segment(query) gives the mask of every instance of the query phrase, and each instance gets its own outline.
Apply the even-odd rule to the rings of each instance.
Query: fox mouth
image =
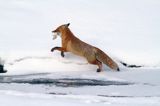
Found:
[[[53,40],[54,40],[58,37],[56,36],[61,36],[61,33],[57,32],[53,32]]]

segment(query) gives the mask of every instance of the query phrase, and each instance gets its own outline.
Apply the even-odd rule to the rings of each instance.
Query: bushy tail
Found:
[[[102,62],[108,66],[112,69],[119,71],[120,71],[120,70],[117,64],[115,63],[117,62],[115,62],[106,54],[101,50],[97,48],[96,49],[96,59],[101,62]]]

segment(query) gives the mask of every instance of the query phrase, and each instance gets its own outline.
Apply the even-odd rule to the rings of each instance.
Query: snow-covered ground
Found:
[[[160,23],[160,0],[114,0],[110,1],[104,0],[95,1],[91,0],[29,0],[0,0],[0,38],[0,57],[4,62],[4,68],[9,71],[6,73],[0,74],[0,103],[3,106],[10,106],[14,104],[21,106],[36,106],[34,105],[45,106],[57,105],[64,106],[68,105],[101,106],[105,105],[114,106],[160,106],[160,76],[160,47],[159,49],[160,41],[159,31]],[[77,37],[88,43],[100,48],[116,61],[120,67],[121,71],[119,72],[114,72],[104,65],[103,72],[97,73],[96,70],[97,66],[91,65],[83,58],[76,56],[71,53],[66,53],[63,59],[58,51],[51,53],[50,50],[52,47],[61,45],[61,39],[52,40],[52,35],[51,31],[60,25],[69,22],[71,23],[70,28]],[[144,67],[138,68],[128,68],[122,65],[120,61],[130,64],[141,65]]]
[[[44,105],[48,106],[53,105],[81,105],[88,106],[92,105],[99,106],[107,105],[112,106],[143,106],[159,106],[160,102],[160,91],[159,93],[160,85],[160,76],[159,78],[160,73],[159,69],[145,69],[127,69],[120,72],[115,72],[107,71],[99,73],[92,71],[60,71],[62,72],[57,71],[50,73],[43,73],[16,75],[4,75],[0,77],[1,82],[0,87],[1,88],[0,93],[0,103],[5,105],[3,106],[9,106],[15,104],[20,105],[18,106],[24,105],[28,106],[29,105]]]

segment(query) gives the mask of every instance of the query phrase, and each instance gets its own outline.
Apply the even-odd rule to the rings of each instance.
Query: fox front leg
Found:
[[[51,52],[55,52],[53,51],[56,50],[61,51],[61,56],[64,57],[64,52],[66,52],[66,50],[64,48],[60,47],[55,47],[51,49]]]

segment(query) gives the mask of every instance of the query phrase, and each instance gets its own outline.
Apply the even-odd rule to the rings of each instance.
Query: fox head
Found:
[[[69,27],[70,23],[66,24],[64,24],[58,27],[54,30],[52,31],[53,35],[53,40],[57,38],[57,36],[60,36],[61,38],[62,33],[65,29]]]

